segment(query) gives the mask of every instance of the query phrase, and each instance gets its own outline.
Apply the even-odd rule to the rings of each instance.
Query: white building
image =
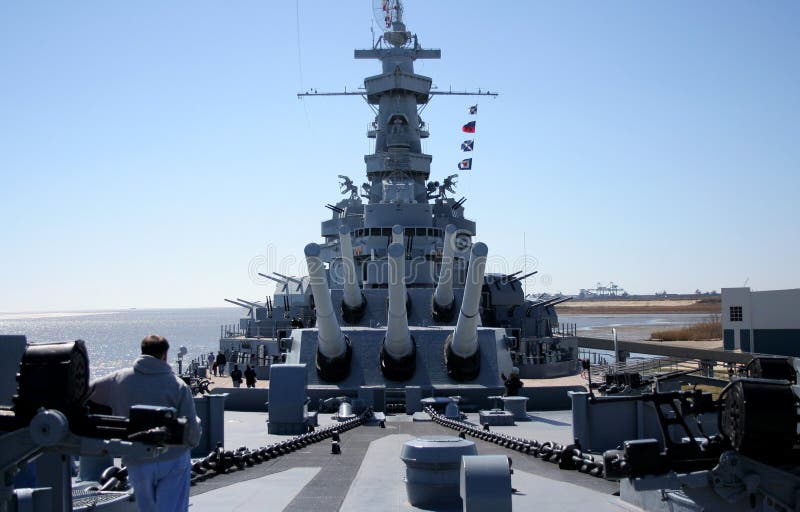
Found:
[[[753,292],[748,288],[722,288],[722,321],[724,346],[725,350],[739,349],[744,352],[800,356],[800,289],[777,290]]]

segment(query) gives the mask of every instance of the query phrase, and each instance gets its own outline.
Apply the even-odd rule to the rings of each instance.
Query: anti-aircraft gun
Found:
[[[800,509],[800,443],[798,413],[800,402],[797,380],[800,365],[795,358],[758,356],[751,361],[740,376],[734,376],[715,401],[709,393],[698,390],[647,393],[639,397],[615,397],[618,403],[631,400],[650,405],[656,413],[660,435],[650,438],[625,441],[621,449],[607,450],[604,455],[604,473],[607,479],[621,480],[621,497],[647,510],[684,510],[771,511]],[[708,416],[716,417],[716,424],[709,425],[699,419]]]
[[[28,344],[24,336],[0,336],[4,356],[0,363],[0,468],[2,475],[0,482],[0,511],[24,510],[40,511],[72,510],[72,500],[69,461],[64,455],[81,456],[130,456],[139,458],[156,457],[168,445],[182,445],[187,434],[189,419],[177,416],[176,409],[167,407],[133,406],[126,417],[97,414],[90,404],[89,369],[88,355],[83,341],[40,344]],[[36,458],[35,489],[23,490],[14,486],[15,476]]]

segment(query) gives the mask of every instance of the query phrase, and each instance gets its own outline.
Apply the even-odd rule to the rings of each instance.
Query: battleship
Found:
[[[275,283],[275,292],[262,303],[240,298],[225,300],[246,310],[238,325],[221,326],[220,349],[230,360],[255,366],[260,378],[267,378],[272,362],[295,361],[304,336],[317,335],[300,327],[317,328],[321,340],[347,339],[360,358],[367,357],[355,343],[382,347],[380,358],[382,374],[366,376],[362,383],[405,382],[408,378],[391,378],[415,373],[412,366],[418,363],[423,373],[425,362],[412,354],[441,351],[445,336],[458,326],[448,345],[450,377],[464,373],[453,366],[455,358],[472,358],[476,346],[475,338],[494,337],[498,353],[479,363],[496,366],[494,388],[515,366],[522,378],[551,378],[578,373],[577,337],[559,324],[554,307],[570,298],[525,298],[522,281],[537,273],[520,270],[509,274],[484,273],[487,247],[475,241],[477,224],[465,216],[465,198],[455,199],[458,174],[450,174],[439,181],[431,178],[432,156],[422,153],[422,141],[431,135],[420,113],[433,96],[497,96],[490,91],[458,92],[432,90],[432,79],[414,72],[415,60],[440,58],[440,49],[424,49],[402,21],[402,4],[377,9],[387,29],[371,49],[355,51],[355,59],[373,59],[381,62],[381,73],[364,79],[364,88],[357,92],[305,92],[297,95],[301,98],[338,95],[362,97],[376,113],[366,136],[374,141],[374,152],[365,156],[366,180],[359,188],[349,176],[338,175],[344,199],[327,205],[331,217],[321,223],[322,243],[304,249],[309,276],[289,276],[278,272],[258,274]],[[322,357],[341,356],[343,348],[319,343]],[[496,350],[485,347],[479,359]],[[403,370],[395,370],[396,364],[410,366]],[[430,375],[425,382],[436,382]]]
[[[237,327],[222,327],[220,350],[230,353],[232,362],[251,363],[268,372],[269,389],[207,388],[203,358],[181,369],[197,393],[195,399],[204,430],[200,445],[192,451],[192,510],[399,510],[680,510],[773,511],[800,510],[797,362],[793,358],[759,357],[734,369],[723,383],[711,376],[704,381],[721,384],[716,395],[684,384],[697,370],[650,374],[647,385],[611,396],[591,387],[591,363],[579,359],[575,334],[559,328],[553,300],[526,299],[522,290],[523,273],[487,274],[488,245],[476,240],[476,223],[464,217],[464,201],[454,199],[456,175],[438,182],[430,179],[431,156],[421,152],[421,139],[430,135],[418,112],[435,95],[430,78],[414,73],[414,60],[440,58],[439,50],[425,49],[404,24],[402,2],[383,0],[379,11],[386,30],[370,49],[355,51],[355,58],[380,60],[382,73],[364,79],[362,96],[377,111],[368,136],[375,139],[375,152],[365,156],[367,180],[359,189],[349,177],[339,175],[345,198],[329,206],[331,217],[322,223],[322,242],[304,247],[308,276],[263,275],[277,283],[275,294],[263,302],[227,299],[248,311]],[[113,458],[124,456],[149,457],[183,440],[186,421],[169,408],[133,407],[127,418],[103,415],[89,409],[89,356],[83,341],[29,345],[24,336],[4,336],[0,376],[0,438],[3,484],[0,488],[0,510],[136,510],[126,471]],[[513,373],[534,384],[517,393],[506,383]],[[257,405],[250,411],[232,409],[244,396]],[[629,387],[634,375],[608,374]],[[80,475],[72,476],[72,457],[79,458]]]

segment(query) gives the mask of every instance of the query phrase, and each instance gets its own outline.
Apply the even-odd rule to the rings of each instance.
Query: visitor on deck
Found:
[[[227,363],[227,359],[225,355],[222,351],[219,351],[216,357],[217,368],[219,376],[224,376],[225,367]]]
[[[233,365],[233,369],[230,374],[234,388],[240,388],[242,381],[242,372],[237,365]]]
[[[248,364],[245,370],[244,375],[245,379],[247,388],[255,388],[256,380],[256,373],[254,369]]]
[[[519,389],[523,387],[524,385],[519,376],[519,368],[514,367],[511,372],[510,376],[505,380],[504,384],[506,389],[506,396],[517,396],[519,392]]]

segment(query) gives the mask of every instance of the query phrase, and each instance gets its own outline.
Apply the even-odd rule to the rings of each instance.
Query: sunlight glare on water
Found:
[[[29,342],[37,343],[81,339],[85,341],[89,353],[91,377],[95,378],[130,365],[140,353],[140,340],[149,334],[158,334],[166,337],[170,343],[170,363],[174,363],[178,348],[183,345],[187,347],[189,358],[217,350],[220,330],[220,325],[237,323],[244,310],[237,308],[204,308],[200,309],[151,309],[89,312],[15,313],[0,313],[0,334],[25,334]]]

